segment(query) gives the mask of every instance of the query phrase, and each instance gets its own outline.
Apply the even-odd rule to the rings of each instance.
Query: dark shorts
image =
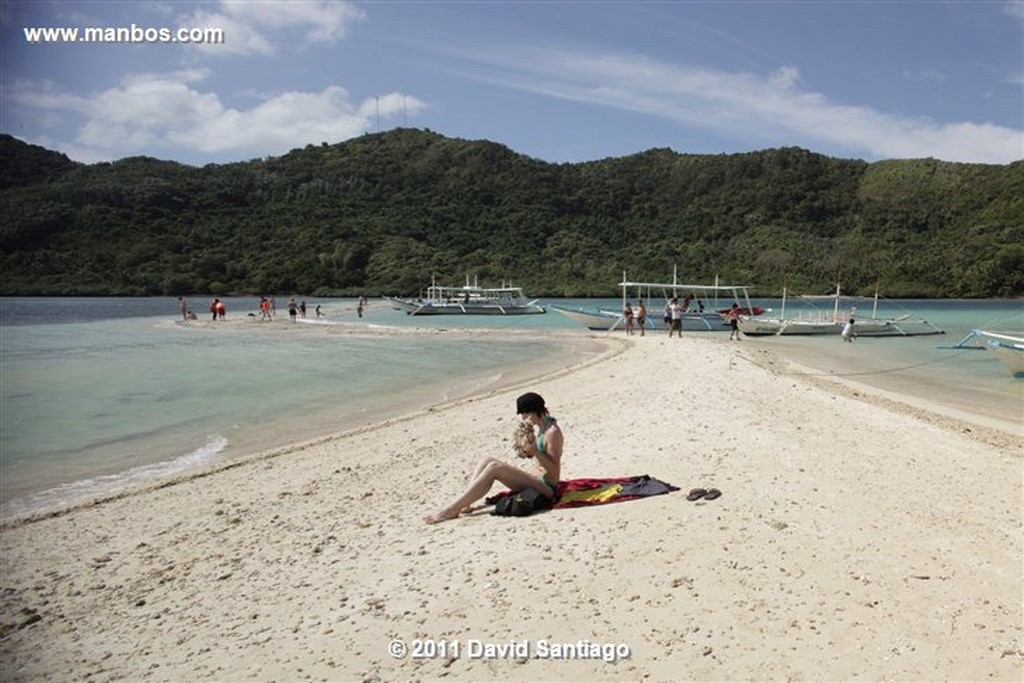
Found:
[[[681,330],[682,320],[680,319],[673,319],[671,322],[671,329],[676,330]]]

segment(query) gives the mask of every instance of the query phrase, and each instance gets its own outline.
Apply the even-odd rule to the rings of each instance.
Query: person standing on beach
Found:
[[[218,299],[215,308],[215,315],[220,321],[224,321],[226,318],[226,304],[222,301]]]
[[[670,315],[671,317],[671,322],[669,330],[670,339],[674,330],[681,340],[682,322],[683,313],[685,309],[685,307],[679,303],[677,299],[672,299]]]
[[[307,308],[305,300],[302,300],[300,304],[299,308],[301,315],[302,318],[306,318]]]
[[[184,320],[188,321],[188,311],[187,302],[184,297],[178,296],[179,306],[183,321]]]
[[[642,300],[638,300],[636,312],[637,325],[638,325],[640,336],[644,336],[647,315],[647,311]]]
[[[260,311],[260,317],[261,321],[267,320],[268,322],[271,318],[270,307],[270,301],[265,297],[261,297],[261,300],[259,305]]]
[[[630,303],[626,302],[623,314],[625,321],[625,328],[627,335],[632,335],[634,330],[634,312]]]
[[[432,524],[456,518],[478,500],[485,496],[495,482],[500,482],[512,490],[533,489],[552,500],[556,499],[564,441],[563,435],[554,418],[548,413],[543,397],[533,392],[529,392],[518,397],[516,405],[517,413],[523,422],[539,430],[535,444],[529,444],[524,451],[524,457],[536,459],[537,473],[531,473],[511,464],[493,457],[484,457],[476,466],[466,490],[441,510],[424,518],[425,522]]]
[[[726,315],[726,318],[730,326],[730,335],[729,340],[733,340],[740,341],[740,334],[738,328],[738,321],[740,313],[738,303],[734,302],[730,310]]]
[[[298,310],[298,306],[294,297],[290,299],[287,307],[290,318],[292,322],[296,321]]]
[[[218,311],[218,306],[220,302],[219,298],[215,298],[210,302],[209,310],[212,315],[212,321],[215,322],[217,321]]]

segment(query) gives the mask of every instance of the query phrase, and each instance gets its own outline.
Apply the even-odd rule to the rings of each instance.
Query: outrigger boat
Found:
[[[990,331],[982,329],[972,329],[968,335],[955,344],[940,348],[969,349],[975,349],[992,351],[1014,378],[1024,379],[1024,335]],[[976,341],[981,340],[981,345]]]
[[[921,318],[912,318],[909,313],[896,317],[878,317],[879,296],[877,290],[874,298],[843,296],[838,285],[835,294],[820,296],[801,295],[798,299],[812,307],[795,315],[786,316],[787,290],[783,289],[782,306],[778,317],[742,316],[738,322],[739,330],[748,336],[798,335],[822,335],[839,334],[848,320],[854,319],[854,335],[865,337],[916,336],[944,334],[944,330]],[[841,309],[841,302],[847,305],[859,301],[873,301],[872,315],[861,315],[856,305]],[[817,308],[814,304],[823,301],[833,302],[831,309]]]
[[[624,329],[626,321],[623,311],[626,304],[644,301],[647,305],[646,329],[657,330],[666,328],[663,319],[663,308],[673,298],[689,299],[689,306],[682,316],[682,329],[688,331],[720,331],[729,329],[724,316],[731,310],[731,301],[739,304],[741,313],[757,315],[766,311],[763,307],[750,305],[747,286],[735,285],[701,285],[678,283],[675,271],[672,283],[654,283],[627,281],[624,272],[623,281],[618,284],[622,289],[622,304],[619,311],[599,308],[595,309],[572,308],[550,304],[550,309],[595,331],[610,331]],[[729,307],[720,307],[720,295],[728,295]],[[636,295],[630,301],[629,294],[632,290]],[[656,307],[651,304],[658,302]]]
[[[409,315],[435,315],[448,314],[471,315],[506,315],[545,314],[545,308],[537,304],[538,299],[528,299],[523,293],[521,287],[506,286],[491,288],[480,287],[475,283],[470,285],[468,275],[466,283],[463,287],[438,286],[433,279],[424,297],[384,297],[395,309],[404,311]]]

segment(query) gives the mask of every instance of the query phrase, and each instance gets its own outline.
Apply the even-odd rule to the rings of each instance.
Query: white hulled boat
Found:
[[[396,309],[404,311],[410,315],[440,315],[445,314],[468,315],[506,315],[545,314],[545,308],[537,304],[538,299],[529,299],[523,293],[522,289],[511,285],[491,288],[480,287],[475,283],[470,285],[468,275],[466,284],[460,287],[438,286],[434,280],[423,297],[385,297]]]
[[[894,317],[878,316],[879,297],[877,291],[874,298],[843,296],[838,284],[835,294],[820,296],[800,296],[799,300],[811,307],[787,317],[786,312],[787,292],[784,288],[782,306],[778,317],[754,316],[742,316],[739,321],[739,330],[749,336],[796,335],[821,335],[840,334],[846,322],[853,318],[856,337],[916,336],[942,334],[943,330],[923,318],[913,318],[908,312]],[[870,316],[862,312],[856,304],[860,302],[874,302]],[[814,304],[829,301],[832,305],[828,308],[821,308]]]
[[[741,313],[758,315],[766,310],[762,307],[750,305],[747,286],[735,285],[702,285],[678,283],[675,271],[672,283],[653,283],[628,281],[623,273],[623,281],[618,284],[622,289],[622,304],[619,311],[598,308],[588,309],[550,305],[550,309],[593,330],[608,331],[625,329],[626,320],[623,312],[626,303],[644,302],[647,309],[646,330],[667,330],[663,319],[664,308],[672,298],[682,299],[686,308],[682,316],[682,330],[687,331],[722,331],[730,329],[724,317],[734,302],[739,304]]]

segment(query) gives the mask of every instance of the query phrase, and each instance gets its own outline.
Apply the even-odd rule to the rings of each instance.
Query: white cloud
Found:
[[[84,119],[73,142],[53,145],[78,161],[91,162],[141,154],[161,157],[169,153],[179,159],[183,149],[201,153],[202,157],[225,154],[234,157],[254,157],[283,153],[295,147],[344,140],[376,128],[378,116],[387,123],[397,116],[420,113],[425,103],[414,97],[396,93],[353,103],[344,87],[329,86],[318,92],[284,92],[266,96],[249,110],[227,107],[215,93],[200,91],[196,86],[208,73],[199,69],[163,74],[134,74],[124,77],[118,86],[88,97],[67,94],[51,83],[17,82],[8,95],[13,105],[32,109],[42,115],[74,115]]]
[[[247,149],[264,154],[275,154],[308,143],[351,138],[365,131],[368,121],[350,104],[348,94],[343,88],[331,86],[318,93],[286,92],[266,100],[249,110],[223,109],[215,116],[202,118],[191,130],[177,129],[170,132],[171,140],[177,147],[193,148],[210,153],[231,152]]]
[[[789,89],[794,87],[799,84],[800,80],[799,71],[794,67],[784,67],[769,75],[769,81],[773,86],[785,89]]]
[[[711,70],[661,62],[643,56],[579,54],[550,50],[537,52],[521,48],[504,53],[493,47],[486,52],[470,56],[475,61],[487,64],[488,75],[472,75],[480,80],[558,98],[644,113],[717,132],[728,137],[768,145],[791,145],[794,139],[823,142],[852,155],[880,158],[933,157],[949,161],[1007,163],[1024,158],[1024,131],[985,123],[965,122],[941,123],[925,118],[908,118],[864,107],[834,103],[822,94],[801,89],[798,69],[788,66],[766,75]]]
[[[198,11],[189,17],[180,20],[183,26],[207,29],[219,29],[223,31],[224,42],[212,44],[190,44],[188,48],[205,54],[220,56],[257,54],[266,56],[271,55],[276,51],[275,43],[259,29],[228,15]]]
[[[312,1],[294,0],[274,2],[253,2],[249,0],[225,0],[220,3],[224,13],[248,24],[273,29],[297,27],[304,28],[306,39],[317,41],[329,41],[344,37],[350,24],[364,18],[364,13],[350,3],[332,0]]]
[[[198,10],[188,16],[179,18],[182,26],[223,29],[226,39],[223,44],[195,45],[194,49],[213,55],[244,54],[272,55],[284,45],[297,47],[306,42],[331,42],[345,37],[351,24],[365,19],[365,14],[352,4],[335,0],[262,2],[222,0],[215,11]],[[300,39],[295,38],[294,31],[299,31]]]

